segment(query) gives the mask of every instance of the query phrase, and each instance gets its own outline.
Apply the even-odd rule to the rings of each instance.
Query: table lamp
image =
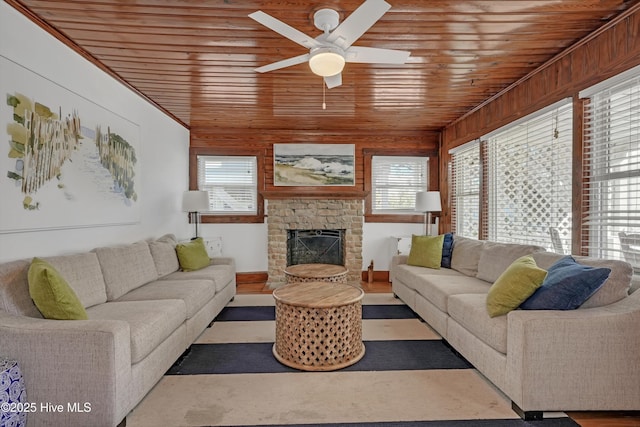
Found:
[[[198,233],[199,211],[207,211],[210,209],[209,204],[209,196],[207,191],[199,191],[185,191],[183,195],[182,204],[182,210],[185,212],[189,212],[190,220],[194,220],[195,224],[195,236],[192,240],[198,238]]]
[[[432,235],[431,222],[431,212],[440,212],[441,210],[440,191],[422,191],[416,193],[416,197],[415,210],[425,214],[425,235]],[[436,217],[436,226],[438,223]]]

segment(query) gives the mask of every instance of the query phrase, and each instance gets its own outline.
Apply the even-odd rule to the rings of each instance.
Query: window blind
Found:
[[[451,183],[451,211],[452,231],[458,235],[478,239],[479,235],[480,203],[481,168],[480,161],[480,142],[476,140],[451,151],[452,158],[449,183]]]
[[[428,170],[428,157],[406,156],[372,156],[372,214],[415,214],[415,198],[417,192],[427,190]]]
[[[198,189],[208,191],[210,203],[210,211],[203,213],[216,214],[257,214],[257,159],[253,156],[198,156]]]
[[[640,69],[636,69],[635,76],[629,76],[624,80],[616,78],[608,83],[599,84],[597,90],[586,98],[584,113],[583,192],[582,196],[584,217],[582,223],[582,252],[594,256],[612,259],[624,259],[633,263],[640,260],[640,238],[636,238],[635,243],[630,249],[624,239],[624,234],[640,233]]]
[[[489,240],[539,245],[560,253],[570,253],[572,212],[572,100],[564,100],[496,131],[485,137],[487,141],[487,154],[486,158],[488,202],[487,211],[487,230]]]

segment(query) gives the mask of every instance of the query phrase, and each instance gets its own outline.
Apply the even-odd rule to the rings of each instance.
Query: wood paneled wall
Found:
[[[264,176],[264,187],[260,190],[269,197],[290,197],[303,195],[341,197],[358,197],[362,198],[366,195],[365,180],[364,152],[379,151],[385,155],[414,153],[418,155],[426,151],[437,152],[439,140],[439,132],[409,132],[385,133],[365,131],[326,131],[272,130],[259,132],[250,129],[246,130],[194,127],[191,131],[191,147],[214,147],[222,149],[244,148],[265,149]],[[355,186],[351,187],[289,187],[273,186],[273,145],[276,143],[355,144]]]
[[[579,91],[640,64],[640,10],[622,16],[588,38],[565,51],[488,102],[454,122],[443,130],[440,157],[440,188],[445,202],[449,201],[449,187],[447,173],[450,161],[449,150],[472,140],[479,138],[485,134],[564,98],[570,97],[574,99],[574,107],[582,108],[577,96]],[[574,197],[573,222],[574,249],[579,238],[579,230],[580,206]],[[582,119],[582,111],[576,111],[574,130],[574,147],[582,147],[582,135],[578,121]],[[448,204],[443,209],[441,230],[450,231],[451,225]],[[581,150],[574,150],[574,165],[581,164]],[[574,179],[574,194],[581,194],[580,179]]]

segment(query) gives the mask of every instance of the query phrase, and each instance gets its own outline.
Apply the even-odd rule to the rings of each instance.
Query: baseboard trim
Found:
[[[236,280],[237,284],[244,284],[263,283],[267,282],[268,278],[268,272],[245,272],[243,273],[236,273]]]

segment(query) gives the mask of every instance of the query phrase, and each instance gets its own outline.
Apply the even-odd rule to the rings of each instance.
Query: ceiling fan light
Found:
[[[311,54],[309,61],[309,66],[314,74],[324,77],[329,77],[341,73],[345,64],[345,59],[343,55],[332,50],[321,50]]]

